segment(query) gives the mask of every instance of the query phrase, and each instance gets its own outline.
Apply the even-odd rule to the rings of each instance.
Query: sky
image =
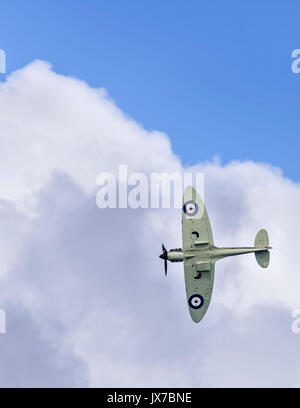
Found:
[[[7,75],[0,74],[0,306],[6,313],[6,333],[0,333],[0,387],[137,387],[141,386],[184,387],[300,387],[299,335],[292,331],[293,313],[300,308],[299,292],[298,245],[300,190],[298,172],[298,92],[300,77],[292,72],[292,50],[300,48],[297,22],[299,5],[295,2],[196,2],[74,1],[61,2],[13,1],[1,3],[0,28],[0,48],[7,53]],[[225,260],[217,265],[212,303],[203,321],[198,326],[191,321],[186,304],[182,265],[170,265],[167,280],[159,256],[161,241],[171,249],[181,245],[180,209],[99,209],[96,204],[96,177],[101,172],[115,172],[119,164],[126,163],[131,170],[145,173],[183,171],[203,172],[205,176],[205,201],[217,245],[252,245],[258,229],[267,228],[272,246],[271,265],[267,270],[260,270],[253,255]]]
[[[249,2],[199,1],[104,1],[56,0],[49,2],[12,0],[1,2],[0,31],[0,47],[7,52],[7,71],[11,72],[36,59],[40,59],[51,62],[56,72],[77,77],[86,81],[92,86],[105,88],[121,109],[148,130],[157,129],[169,134],[174,152],[187,164],[194,164],[199,161],[210,160],[217,154],[225,164],[234,159],[269,162],[281,168],[286,175],[294,180],[299,181],[297,162],[299,149],[298,101],[300,77],[291,72],[291,51],[298,47],[299,28],[298,23],[299,3],[295,1],[253,1]],[[186,142],[187,138],[192,141],[193,147]]]

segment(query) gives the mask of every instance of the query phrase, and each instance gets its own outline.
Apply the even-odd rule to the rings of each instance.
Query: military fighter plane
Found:
[[[215,263],[222,258],[244,254],[255,253],[256,260],[261,267],[267,268],[270,260],[270,250],[268,234],[266,230],[260,230],[256,236],[254,247],[229,247],[219,248],[214,245],[211,227],[207,212],[203,202],[195,189],[190,186],[185,190],[183,198],[182,217],[182,233],[183,249],[172,249],[168,252],[162,244],[163,253],[159,257],[164,260],[165,274],[167,276],[167,261],[174,262],[184,262],[184,268],[186,292],[190,315],[193,321],[197,323],[201,321],[206,313],[210,303],[213,289],[214,279]]]

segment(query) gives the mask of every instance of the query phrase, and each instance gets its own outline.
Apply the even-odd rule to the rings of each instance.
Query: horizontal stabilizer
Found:
[[[267,231],[264,228],[257,233],[255,240],[255,242],[254,246],[257,247],[268,247],[269,245],[269,239]]]
[[[269,266],[270,258],[270,253],[267,249],[266,251],[256,252],[255,255],[257,261],[259,265],[263,268],[267,268]]]
[[[263,229],[258,232],[255,239],[255,247],[263,248],[268,248],[269,246],[269,239],[267,231]],[[262,268],[266,268],[269,266],[270,258],[270,253],[267,249],[264,251],[255,252],[255,256],[258,263]]]

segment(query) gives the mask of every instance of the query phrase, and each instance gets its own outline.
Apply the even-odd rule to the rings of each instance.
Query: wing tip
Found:
[[[190,185],[191,186],[186,187],[184,191],[183,200],[184,202],[191,201],[196,201],[199,205],[204,206],[204,201],[200,194],[199,193],[194,187]]]

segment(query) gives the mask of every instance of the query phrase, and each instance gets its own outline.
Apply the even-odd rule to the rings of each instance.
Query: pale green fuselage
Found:
[[[168,253],[168,260],[171,262],[182,262],[186,259],[193,259],[197,260],[196,258],[204,262],[212,262],[214,263],[219,260],[226,257],[252,253],[266,251],[266,247],[226,247],[220,248],[213,246],[209,247],[206,247],[202,249],[197,249],[184,251],[180,250],[170,250]]]

